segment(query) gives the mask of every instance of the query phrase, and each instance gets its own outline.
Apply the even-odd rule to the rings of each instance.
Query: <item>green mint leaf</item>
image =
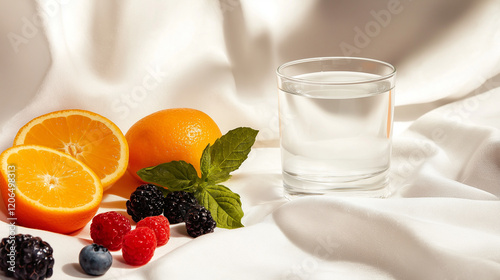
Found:
[[[195,184],[197,183],[198,177],[196,169],[190,164],[184,161],[173,161],[161,164],[153,167],[149,167],[141,169],[137,173],[142,180],[155,184],[168,189],[169,192],[174,191],[193,191]]]
[[[221,183],[227,181],[231,176],[229,172],[225,172],[211,163],[212,159],[211,154],[211,150],[212,146],[209,145],[204,149],[200,163],[200,167],[202,175],[203,181],[209,181],[213,184]]]
[[[211,146],[212,145],[208,144],[203,151],[202,154],[200,161],[200,168],[202,176],[203,179],[204,175],[202,174],[207,174],[209,173],[209,169],[211,166],[211,156],[210,149],[211,151]]]
[[[230,229],[242,227],[241,219],[244,214],[241,205],[240,196],[232,191],[228,188],[222,185],[214,185],[205,183],[198,188],[197,189],[194,194],[198,202],[211,212],[212,216],[217,223],[217,227]]]
[[[237,170],[248,156],[255,141],[258,131],[247,127],[240,127],[230,131],[215,141],[212,146],[208,145],[203,152],[203,153],[200,163],[201,164],[202,178],[216,184],[228,180],[230,177],[230,172]]]

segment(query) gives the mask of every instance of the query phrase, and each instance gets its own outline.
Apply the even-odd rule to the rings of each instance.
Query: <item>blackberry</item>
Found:
[[[168,194],[164,199],[165,203],[164,208],[164,216],[169,220],[170,224],[175,224],[180,223],[185,221],[185,217],[189,209],[194,206],[198,204],[193,194],[183,191],[176,191]]]
[[[186,224],[186,228],[189,235],[195,238],[204,234],[213,232],[215,227],[216,227],[216,223],[212,217],[209,211],[204,207],[200,205],[196,205],[191,207],[188,211],[185,220]]]
[[[2,239],[0,246],[0,268],[8,277],[12,277],[16,279],[26,279],[41,280],[52,277],[53,272],[54,260],[52,247],[46,242],[39,237],[34,237],[28,234],[17,234]]]
[[[131,195],[129,200],[126,202],[127,212],[132,218],[136,223],[146,217],[153,216],[161,215],[163,212],[164,203],[164,199],[162,191],[156,186],[152,184],[143,184],[136,189]]]

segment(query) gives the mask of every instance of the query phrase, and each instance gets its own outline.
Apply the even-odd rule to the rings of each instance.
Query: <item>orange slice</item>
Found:
[[[5,150],[0,156],[1,173],[0,190],[7,209],[7,217],[10,221],[23,226],[61,233],[69,233],[84,227],[93,217],[97,211],[102,200],[103,190],[100,179],[89,167],[69,155],[50,148],[34,145],[18,145]]]
[[[126,172],[129,154],[127,142],[124,135],[116,125],[106,118],[93,112],[73,109],[53,112],[36,118],[32,120],[20,129],[15,138],[14,145],[29,144],[39,145],[52,148],[66,153],[81,161],[91,168],[98,176],[101,180],[104,190],[108,189],[115,182]]]

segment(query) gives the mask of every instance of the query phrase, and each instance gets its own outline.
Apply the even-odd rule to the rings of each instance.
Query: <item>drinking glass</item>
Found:
[[[280,141],[283,183],[286,197],[316,194],[333,194],[355,196],[384,197],[388,195],[389,175],[394,104],[394,93],[396,69],[390,64],[373,59],[349,57],[322,57],[292,61],[281,65],[277,70],[280,125]]]

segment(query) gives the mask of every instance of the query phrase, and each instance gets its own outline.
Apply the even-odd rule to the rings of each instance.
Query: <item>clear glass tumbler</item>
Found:
[[[394,92],[396,68],[387,63],[371,59],[348,57],[324,57],[299,60],[286,63],[277,68],[277,75],[279,95],[280,134],[283,182],[286,197],[314,194],[333,194],[374,197],[384,197],[388,195],[389,174],[394,104]]]

